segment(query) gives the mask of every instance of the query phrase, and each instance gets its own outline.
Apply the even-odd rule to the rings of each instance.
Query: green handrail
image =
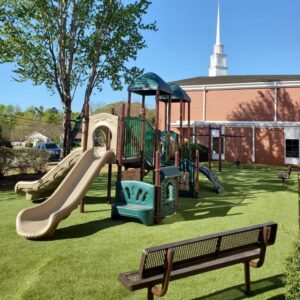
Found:
[[[124,155],[125,159],[132,157],[136,157],[139,158],[141,154],[142,127],[142,119],[139,117],[125,117],[124,123],[125,125],[125,132],[124,151]],[[155,136],[154,132],[155,132],[151,124],[145,119],[145,124],[144,131],[145,129],[144,148],[144,157],[147,162],[153,167],[154,161],[154,140]]]

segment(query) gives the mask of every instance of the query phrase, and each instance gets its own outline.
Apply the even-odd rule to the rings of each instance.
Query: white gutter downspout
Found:
[[[255,158],[256,160],[255,155],[256,146],[255,141],[256,143],[255,138],[255,126],[252,126],[252,163],[255,163]]]
[[[274,84],[275,91],[274,89],[274,122],[277,122],[277,114],[278,98],[278,84],[276,81]]]
[[[202,101],[203,109],[203,113],[202,120],[205,121],[206,119],[206,88],[204,85],[203,90],[203,103]]]

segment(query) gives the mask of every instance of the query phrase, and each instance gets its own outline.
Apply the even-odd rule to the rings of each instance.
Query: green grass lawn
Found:
[[[110,219],[110,207],[106,202],[106,174],[100,175],[86,196],[85,214],[80,214],[77,209],[67,219],[60,223],[55,236],[51,239],[39,241],[29,241],[17,235],[15,229],[15,217],[21,209],[35,204],[25,200],[24,196],[14,194],[13,190],[0,190],[0,223],[1,227],[0,244],[0,299],[146,299],[146,290],[130,293],[117,281],[118,273],[138,269],[141,252],[144,248],[160,244],[271,221],[279,223],[277,239],[274,246],[268,247],[265,264],[259,269],[251,269],[251,275],[253,295],[251,299],[284,299],[284,288],[282,279],[285,268],[285,259],[290,253],[292,244],[297,235],[298,189],[297,175],[293,172],[286,186],[282,186],[277,177],[278,168],[265,166],[243,166],[236,168],[230,165],[225,165],[222,173],[218,175],[224,185],[225,191],[221,196],[214,193],[210,184],[204,176],[200,175],[200,194],[198,199],[180,198],[180,212],[164,219],[160,225],[147,227],[139,223],[123,220],[115,221]],[[169,290],[164,299],[246,299],[243,290],[243,264],[222,269],[176,281],[170,283]]]

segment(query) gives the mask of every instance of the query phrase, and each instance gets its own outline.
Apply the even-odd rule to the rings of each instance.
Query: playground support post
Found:
[[[107,192],[107,203],[110,204],[111,204],[111,192],[112,174],[112,165],[110,162],[108,165],[108,175]],[[108,131],[107,140],[107,148],[105,149],[109,150],[111,145],[111,135],[110,131]],[[114,115],[114,108],[112,108],[111,114]]]
[[[141,165],[140,172],[140,181],[143,181],[144,173],[144,147],[145,129],[145,109],[143,106],[142,111],[141,133],[141,137],[140,154]],[[143,97],[144,99],[144,96]]]
[[[222,141],[221,130],[221,126],[219,129],[218,145],[218,160],[219,172],[222,172]]]
[[[182,159],[182,154],[183,138],[183,127],[182,129],[183,123],[183,106],[184,104],[182,98],[180,101],[180,129],[179,127],[180,135],[179,148],[180,152],[180,156]]]
[[[159,224],[160,222],[160,153],[161,152],[157,151],[155,153],[155,167],[154,172],[155,180],[154,178],[155,188],[155,221],[154,219],[155,224]]]
[[[188,148],[190,151],[190,134],[191,136],[190,127],[191,109],[191,102],[188,102]]]
[[[155,152],[158,151],[159,151],[159,128],[158,130],[159,124],[159,102],[160,92],[158,89],[156,92],[155,103],[156,101],[156,107],[155,124]]]
[[[167,153],[167,158],[169,161],[171,150],[170,139],[171,123],[171,104],[172,106],[171,94],[169,95],[168,104],[168,124],[167,128],[168,132],[167,137],[168,140],[167,141],[168,146]]]
[[[124,132],[125,128],[124,127],[125,109],[125,104],[122,104],[121,115],[119,119],[119,142],[118,161],[118,168],[117,177],[117,181],[120,182],[122,178],[122,166],[124,150]]]
[[[86,103],[84,109],[83,127],[82,146],[82,150],[84,153],[87,149],[88,136],[89,118],[89,105],[90,104]],[[84,198],[81,198],[80,201],[80,213],[84,213]]]
[[[175,167],[179,168],[179,161],[180,159],[179,154],[180,156],[179,151],[176,151],[175,154]],[[175,198],[176,202],[175,202],[176,204],[176,213],[180,212],[179,211],[179,199],[178,192],[177,192],[175,196],[176,200]],[[177,177],[176,184],[176,191],[180,191],[179,190],[179,180]]]
[[[196,154],[194,155],[196,155],[195,166],[195,178],[194,183],[195,181],[194,193],[194,197],[198,196],[199,188],[199,158],[200,160],[199,154],[199,150],[196,150]]]
[[[209,169],[211,170],[211,166],[212,154],[211,139],[211,125],[208,126],[209,131],[208,136],[208,143],[209,147],[208,160]]]

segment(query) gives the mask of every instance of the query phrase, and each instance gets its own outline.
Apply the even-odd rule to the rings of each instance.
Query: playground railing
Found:
[[[124,121],[125,127],[125,136],[124,151],[124,155],[125,159],[131,157],[140,157],[141,152],[142,130],[142,119],[139,117],[126,117]],[[144,157],[152,167],[154,163],[154,159],[153,155],[154,151],[154,140],[155,136],[153,126],[145,119],[145,124],[144,131],[145,129],[144,148]]]

